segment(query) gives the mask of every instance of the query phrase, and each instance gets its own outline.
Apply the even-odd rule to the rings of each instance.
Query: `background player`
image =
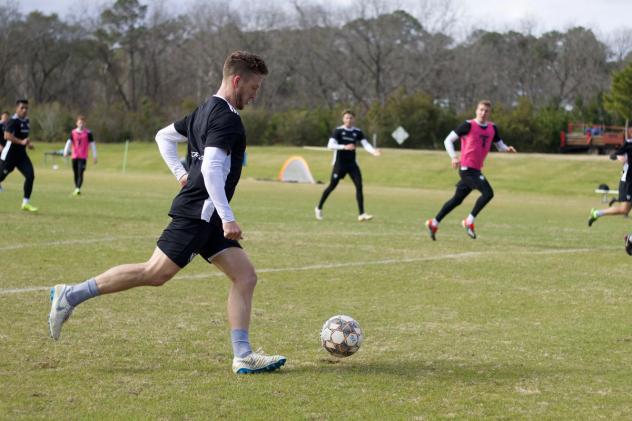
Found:
[[[234,353],[233,368],[234,373],[248,373],[277,370],[287,359],[282,356],[269,356],[252,352],[248,336],[252,298],[257,279],[254,267],[237,240],[241,239],[242,232],[229,204],[240,177],[246,145],[245,129],[238,111],[254,99],[269,69],[259,56],[244,52],[234,52],[225,60],[222,83],[216,94],[183,119],[159,131],[156,138],[162,156],[182,187],[172,204],[169,214],[172,220],[160,237],[153,254],[146,263],[117,266],[78,285],[57,285],[51,289],[51,311],[49,317],[50,334],[55,339],[59,338],[62,326],[77,305],[86,300],[101,294],[113,293],[140,286],[161,286],[183,268],[198,254],[224,272],[232,281],[228,302],[228,316]],[[177,142],[188,142],[189,173],[181,165],[177,152]]]
[[[6,141],[4,138],[4,132],[6,128],[9,121],[10,115],[8,111],[5,111],[0,114],[0,155],[6,143]],[[0,192],[4,191],[3,190],[1,184],[0,187]]]
[[[322,209],[327,198],[336,187],[341,179],[349,174],[355,186],[356,192],[356,199],[359,212],[358,221],[365,221],[370,220],[374,217],[364,212],[364,206],[362,180],[360,168],[357,164],[355,151],[357,142],[361,143],[365,150],[375,156],[379,156],[381,152],[370,144],[360,129],[354,127],[355,115],[350,109],[343,112],[343,125],[335,129],[328,143],[328,149],[334,150],[333,168],[330,183],[326,188],[323,193],[319,203],[315,209],[315,217],[319,220],[323,220],[323,214]]]
[[[88,153],[88,145],[90,145],[92,152],[93,162],[97,164],[97,157],[96,144],[92,132],[85,126],[86,118],[82,115],[78,115],[76,122],[76,128],[72,130],[65,146],[63,156],[66,157],[72,148],[72,165],[74,177],[75,189],[72,194],[76,196],[81,194],[80,190],[83,182],[83,175],[86,168]]]
[[[489,119],[491,115],[491,101],[483,100],[478,103],[476,111],[476,118],[472,120],[467,120],[448,135],[444,142],[445,147],[452,161],[452,167],[459,170],[460,181],[458,182],[454,196],[445,203],[435,218],[427,220],[426,224],[431,238],[435,240],[440,221],[456,207],[460,205],[474,188],[482,193],[477,200],[470,214],[461,222],[469,238],[476,239],[474,224],[475,217],[493,197],[493,189],[481,171],[483,164],[493,142],[499,151],[517,153],[514,147],[505,145],[498,133],[498,129]],[[460,159],[456,153],[453,144],[457,139],[461,139],[461,154]]]
[[[30,198],[32,193],[35,175],[32,163],[26,151],[27,148],[33,149],[29,136],[30,129],[28,115],[28,101],[25,99],[20,99],[16,101],[16,112],[9,121],[4,131],[4,138],[6,142],[0,154],[0,183],[16,168],[20,171],[25,178],[23,189],[24,194],[21,209],[25,211],[36,212],[38,208],[30,204]]]
[[[610,207],[601,210],[591,209],[588,224],[589,228],[599,217],[610,215],[628,215],[632,207],[632,174],[629,170],[629,165],[632,161],[632,139],[626,139],[626,142],[610,156],[611,159],[619,161],[623,163],[623,167],[618,189],[619,195],[618,200],[618,204],[615,205],[611,203]]]

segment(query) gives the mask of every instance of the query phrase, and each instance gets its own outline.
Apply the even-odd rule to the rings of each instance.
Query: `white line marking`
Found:
[[[107,237],[88,239],[67,240],[53,241],[38,243],[30,243],[18,244],[7,246],[0,247],[0,251],[13,250],[34,247],[45,247],[62,245],[85,244],[105,242],[112,242],[120,240],[136,239],[153,238],[157,238],[154,236],[119,236],[117,237]]]
[[[382,260],[310,265],[299,267],[275,268],[264,268],[256,270],[257,274],[270,273],[291,272],[315,270],[322,270],[374,265],[384,265],[421,262],[451,259],[461,259],[499,254],[507,255],[512,254],[534,255],[563,254],[581,253],[619,249],[619,247],[607,247],[596,249],[549,249],[530,251],[519,251],[521,250],[510,251],[468,252],[433,256],[398,259],[386,259]],[[49,290],[51,286],[47,287],[42,286],[38,287],[0,289],[0,295],[4,295],[27,292]],[[224,276],[222,272],[217,271],[208,273],[191,275],[180,275],[173,278],[175,280],[187,280],[204,279],[209,277]]]

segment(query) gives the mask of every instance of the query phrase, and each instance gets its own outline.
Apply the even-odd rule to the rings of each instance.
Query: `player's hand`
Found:
[[[230,222],[224,222],[223,225],[224,237],[231,240],[239,240],[243,238],[241,229],[235,220]]]
[[[27,139],[26,147],[31,150],[35,149],[34,145],[31,143],[30,139]]]
[[[452,157],[451,164],[452,168],[456,169],[459,168],[460,163],[460,159],[457,157],[453,158]]]
[[[508,146],[507,150],[506,151],[506,152],[511,153],[517,153],[517,150],[512,146]]]
[[[185,187],[187,183],[188,179],[188,174],[186,174],[182,176],[178,181],[181,186],[181,187]]]
[[[344,147],[345,151],[346,150],[352,151],[356,149],[356,148],[355,144],[346,144]]]
[[[376,157],[381,155],[382,153],[380,149],[375,149],[374,154],[372,155],[376,156]]]

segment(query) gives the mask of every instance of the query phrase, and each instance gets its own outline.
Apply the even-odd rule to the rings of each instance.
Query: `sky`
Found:
[[[551,30],[563,31],[574,26],[583,26],[591,29],[597,34],[605,35],[619,29],[632,29],[632,0],[479,0],[452,0],[453,5],[460,15],[459,22],[465,28],[473,27],[501,31],[512,29],[522,32],[528,31],[537,34]],[[35,10],[65,16],[85,3],[80,0],[28,0],[20,3],[20,10],[25,13]],[[157,1],[163,2],[174,11],[183,4],[189,4],[194,0],[141,0],[141,3],[150,4]],[[413,8],[424,0],[386,0],[388,3],[399,6],[405,10]],[[359,0],[303,0],[302,3],[341,4],[348,4]],[[271,3],[277,2],[287,4],[285,0],[265,0]],[[103,3],[108,1],[102,0],[95,3]]]

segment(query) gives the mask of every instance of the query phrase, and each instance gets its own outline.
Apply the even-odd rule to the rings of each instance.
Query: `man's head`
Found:
[[[344,111],[343,112],[343,118],[342,116],[343,123],[345,127],[349,128],[353,127],[355,120],[355,113],[351,110],[346,110]]]
[[[235,51],[228,56],[224,64],[223,71],[223,82],[233,93],[233,98],[234,104],[237,109],[243,109],[245,105],[255,100],[257,92],[261,85],[265,76],[269,73],[266,65],[262,58],[255,54],[243,51]]]
[[[23,119],[28,115],[28,100],[24,99],[18,99],[16,102],[16,113],[18,117],[18,118]]]
[[[476,120],[481,123],[486,123],[491,115],[492,106],[491,101],[487,100],[480,100],[477,106],[476,113]]]
[[[0,115],[0,122],[4,124],[5,123],[9,120],[10,116],[9,112],[7,111],[3,111]]]
[[[82,115],[78,115],[76,119],[76,125],[78,129],[82,130],[85,126],[86,117]]]

